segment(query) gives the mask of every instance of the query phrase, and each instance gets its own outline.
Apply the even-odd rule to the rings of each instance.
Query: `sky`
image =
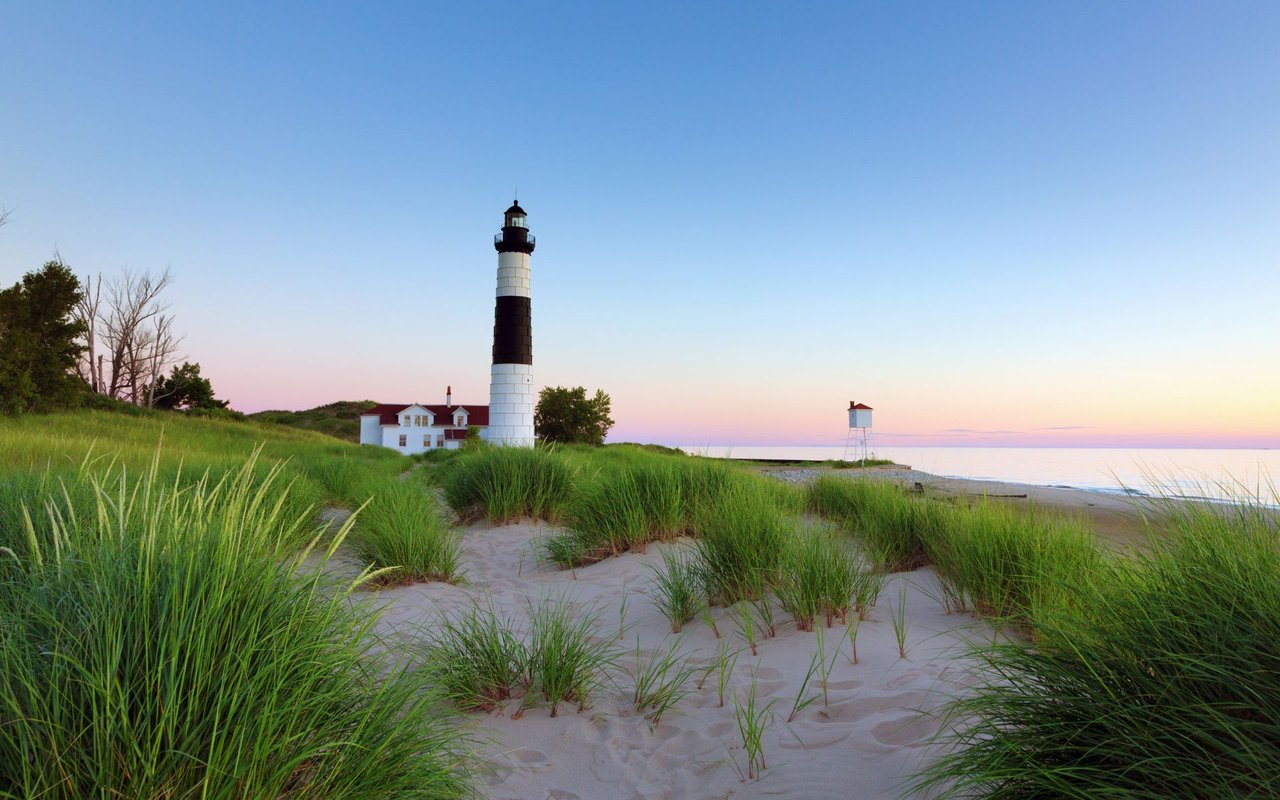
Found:
[[[516,190],[539,242],[533,257],[534,383],[604,389],[613,399],[613,439],[690,445],[843,444],[851,399],[875,407],[875,440],[885,445],[1280,447],[1280,4],[1259,2],[885,3],[36,3],[8,4],[0,28],[0,206],[11,213],[0,235],[0,282],[7,286],[57,253],[80,275],[170,268],[176,280],[168,295],[188,355],[236,409],[305,408],[340,399],[442,403],[446,384],[461,403],[487,403],[496,257],[491,241]]]

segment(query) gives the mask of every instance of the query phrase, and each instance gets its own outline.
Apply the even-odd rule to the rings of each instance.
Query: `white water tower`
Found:
[[[848,412],[848,435],[843,460],[847,461],[858,459],[864,461],[868,459],[868,433],[872,426],[872,408],[864,404],[850,401]],[[853,455],[854,459],[849,458]]]

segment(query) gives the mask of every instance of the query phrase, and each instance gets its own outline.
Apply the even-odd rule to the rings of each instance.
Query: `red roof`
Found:
[[[468,425],[487,426],[489,419],[489,406],[410,404],[380,404],[365,412],[362,416],[376,415],[380,417],[380,425],[399,425],[398,414],[412,405],[418,405],[432,412],[437,419],[437,424],[451,425],[454,410],[461,409],[466,410]]]
[[[854,403],[852,400],[850,403],[849,410],[873,410],[871,407],[861,403]]]
[[[445,439],[448,440],[465,440],[468,431],[457,428],[452,428],[444,431]]]

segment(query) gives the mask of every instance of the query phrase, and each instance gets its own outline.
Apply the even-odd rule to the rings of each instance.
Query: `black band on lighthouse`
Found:
[[[493,364],[532,364],[531,309],[531,301],[529,297],[515,296],[499,296],[496,301],[493,351]]]

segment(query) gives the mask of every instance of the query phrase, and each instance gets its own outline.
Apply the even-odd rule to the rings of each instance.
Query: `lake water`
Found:
[[[1272,503],[1280,502],[1273,483],[1280,480],[1280,450],[1261,449],[1026,448],[956,447],[875,447],[873,455],[937,475],[974,479],[1007,481],[1049,486],[1062,486],[1120,492],[1125,488],[1146,494],[1165,493],[1193,497],[1224,497],[1224,485],[1248,487]],[[845,454],[843,446],[684,447],[688,452],[727,458],[820,460],[839,459]]]

